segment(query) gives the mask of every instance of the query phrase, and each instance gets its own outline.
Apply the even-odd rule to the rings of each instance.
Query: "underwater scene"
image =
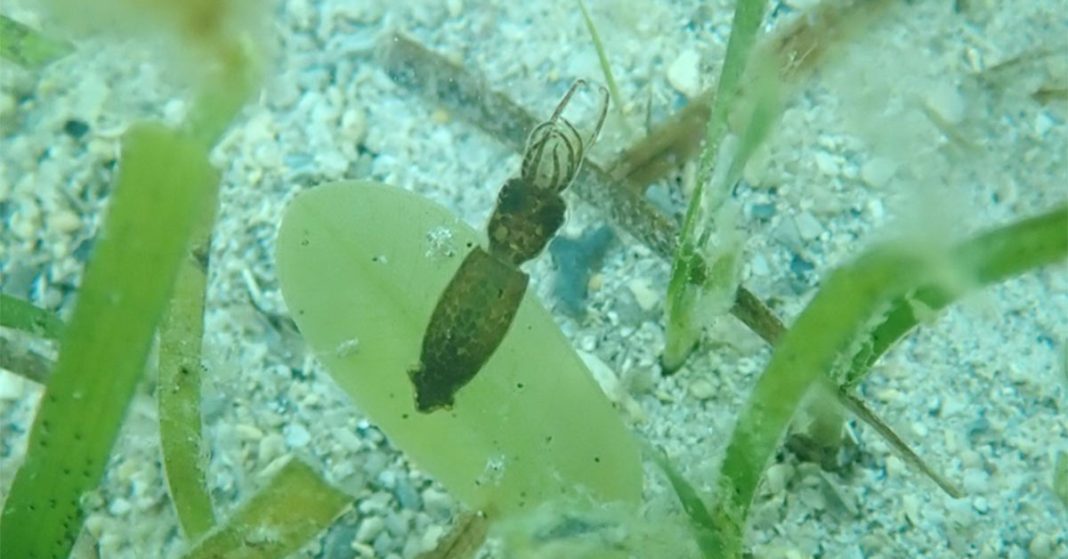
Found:
[[[989,0],[397,0],[5,0],[0,15],[0,559],[221,558],[395,559],[1065,558],[1068,548],[1068,0],[1001,2]]]

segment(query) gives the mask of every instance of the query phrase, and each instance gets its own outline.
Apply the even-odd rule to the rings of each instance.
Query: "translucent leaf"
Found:
[[[641,469],[637,445],[551,318],[528,291],[504,341],[475,378],[458,392],[454,408],[425,414],[415,410],[413,387],[406,372],[417,363],[423,334],[438,297],[468,250],[480,241],[476,233],[443,208],[404,190],[366,182],[347,182],[320,186],[298,197],[286,213],[278,239],[278,269],[283,293],[290,311],[312,349],[357,406],[385,431],[390,440],[470,507],[504,512],[531,506],[557,496],[587,494],[599,500],[638,501],[641,488]]]

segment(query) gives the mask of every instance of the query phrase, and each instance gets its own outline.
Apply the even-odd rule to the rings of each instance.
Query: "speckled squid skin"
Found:
[[[565,203],[558,193],[532,187],[524,179],[516,177],[506,182],[499,193],[495,209],[487,226],[490,254],[509,262],[516,267],[536,257],[553,237],[564,222],[566,210]]]
[[[420,361],[408,374],[416,389],[416,410],[426,413],[451,407],[455,394],[475,376],[501,343],[513,320],[527,287],[529,277],[511,264],[491,255],[485,249],[476,246],[467,256],[438,300],[423,339]]]

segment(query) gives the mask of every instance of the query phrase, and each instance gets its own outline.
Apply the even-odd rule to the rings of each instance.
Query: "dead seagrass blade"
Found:
[[[413,384],[406,373],[418,360],[423,334],[437,301],[469,251],[485,240],[445,209],[413,193],[371,182],[344,182],[320,186],[300,194],[288,208],[277,240],[277,264],[282,291],[291,314],[312,350],[357,407],[388,435],[392,443],[473,510],[493,509],[505,515],[562,496],[588,496],[596,500],[638,502],[642,483],[638,446],[550,316],[529,293],[522,298],[507,335],[476,377],[457,393],[451,410],[431,414],[417,413]]]

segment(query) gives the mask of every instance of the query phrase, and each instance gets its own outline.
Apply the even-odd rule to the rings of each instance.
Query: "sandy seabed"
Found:
[[[221,210],[212,249],[205,352],[209,374],[203,412],[212,455],[208,481],[223,516],[256,487],[258,472],[290,452],[316,459],[326,477],[357,494],[356,506],[301,557],[415,557],[445,532],[457,506],[442,488],[413,466],[350,404],[293,333],[276,329],[267,317],[286,314],[273,263],[274,239],[286,205],[299,191],[339,179],[371,179],[421,193],[482,228],[500,185],[518,168],[518,155],[470,123],[391,81],[374,52],[383,35],[398,30],[474,72],[536,115],[546,115],[575,78],[603,79],[593,45],[574,2],[402,1],[388,7],[376,2],[290,0],[271,3],[273,44],[267,84],[212,153],[223,178]],[[1064,100],[1037,95],[1068,84],[1068,2],[1016,2],[898,2],[787,96],[782,118],[735,191],[746,236],[743,282],[790,324],[828,272],[879,240],[906,236],[922,243],[939,243],[1043,211],[1068,198],[1068,114]],[[1068,513],[1051,488],[1055,457],[1068,449],[1068,378],[1063,363],[1068,324],[1068,269],[1059,264],[986,289],[925,325],[885,357],[858,393],[921,454],[968,494],[955,501],[905,465],[871,429],[850,422],[859,449],[847,473],[826,471],[785,451],[776,456],[750,516],[747,541],[756,557],[1068,557]],[[138,118],[180,122],[189,102],[152,53],[126,41],[79,39],[75,53],[34,74],[4,64],[0,76],[0,289],[67,315],[114,177],[121,132]],[[677,375],[661,378],[657,358],[664,344],[662,306],[669,265],[629,236],[620,235],[590,279],[585,317],[564,313],[551,288],[559,275],[548,253],[530,266],[534,288],[583,357],[616,378],[621,411],[637,435],[663,448],[696,486],[710,488],[732,424],[770,353],[762,341],[728,316],[711,326],[699,353]],[[730,29],[731,2],[588,1],[619,83],[623,116],[614,113],[592,158],[604,164],[715,81]],[[176,556],[182,547],[161,477],[150,381],[135,401],[105,482],[86,502],[100,557]],[[0,370],[0,480],[6,493],[22,455],[40,387]],[[565,235],[574,237],[607,221],[601,210],[573,197]],[[680,173],[673,173],[647,195],[662,208],[680,213]],[[649,467],[645,492],[652,510],[678,512],[662,478]],[[771,32],[817,2],[773,2],[768,21]],[[29,24],[48,25],[26,2],[11,2],[3,11]]]

